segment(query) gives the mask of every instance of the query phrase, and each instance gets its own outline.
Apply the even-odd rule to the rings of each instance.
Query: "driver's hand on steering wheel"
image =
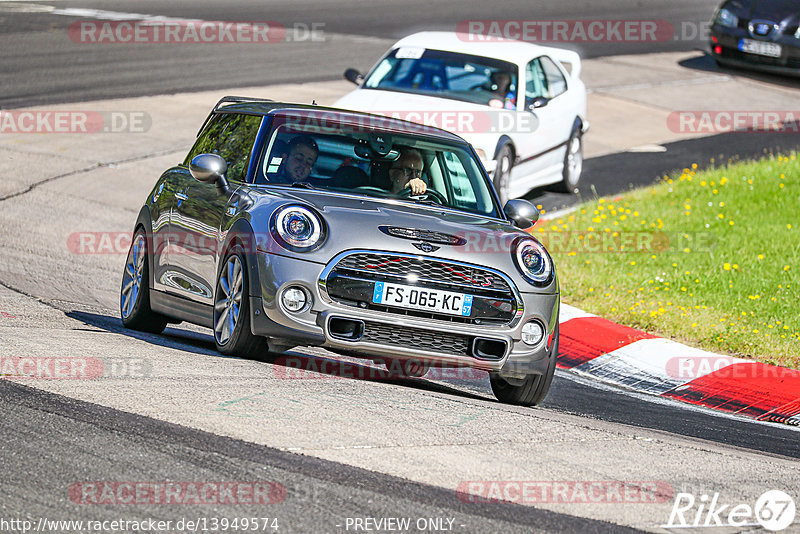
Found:
[[[405,185],[405,187],[410,188],[412,195],[419,195],[424,194],[427,190],[427,185],[421,178],[415,178],[408,181]]]

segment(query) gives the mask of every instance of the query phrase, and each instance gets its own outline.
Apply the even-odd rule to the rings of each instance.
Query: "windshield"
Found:
[[[498,108],[516,109],[518,71],[514,64],[500,60],[451,52],[407,47],[403,47],[393,50],[370,72],[364,83],[364,88],[390,90],[429,95],[486,105]]]
[[[447,207],[461,211],[500,218],[488,180],[466,146],[449,144],[425,137],[382,132],[367,128],[333,128],[329,122],[323,132],[306,118],[301,122],[276,118],[268,143],[261,157],[254,183],[288,187],[301,187]]]

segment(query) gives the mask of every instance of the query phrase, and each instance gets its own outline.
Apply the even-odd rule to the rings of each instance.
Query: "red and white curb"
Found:
[[[622,387],[738,415],[746,416],[758,420],[800,425],[800,371],[717,354],[697,349],[632,328],[620,325],[562,303],[560,315],[560,337],[557,367]]]

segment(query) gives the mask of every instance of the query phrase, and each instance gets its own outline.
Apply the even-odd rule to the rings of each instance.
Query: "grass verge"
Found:
[[[800,212],[800,160],[797,153],[751,162],[745,162],[699,172],[696,165],[663,179],[659,184],[610,199],[600,199],[581,206],[576,212],[557,220],[542,222],[531,232],[549,248],[557,265],[564,302],[615,321],[710,350],[795,368],[800,367]]]

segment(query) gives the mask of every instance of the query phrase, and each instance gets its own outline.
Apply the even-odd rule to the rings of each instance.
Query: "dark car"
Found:
[[[779,74],[800,75],[800,3],[796,0],[727,0],[717,10],[712,21],[711,32],[711,46],[712,56],[720,65],[751,68]]]
[[[554,373],[558,344],[559,287],[553,263],[545,248],[526,231],[540,216],[534,206],[523,200],[511,200],[503,207],[472,147],[459,137],[445,131],[385,117],[320,107],[227,97],[215,106],[185,159],[162,174],[138,215],[122,281],[120,304],[122,320],[126,327],[158,333],[169,323],[186,321],[211,328],[220,353],[262,357],[296,346],[321,346],[335,352],[379,361],[400,375],[422,376],[430,365],[487,370],[495,396],[506,403],[537,405],[547,394]],[[426,183],[424,192],[412,190],[411,179]]]

